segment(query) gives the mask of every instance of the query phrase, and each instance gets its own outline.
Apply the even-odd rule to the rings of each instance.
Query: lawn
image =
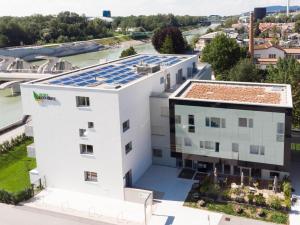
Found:
[[[0,189],[6,190],[6,191],[15,193],[24,189],[30,187],[30,184],[28,171],[36,167],[35,159],[27,157],[26,146],[32,143],[31,139],[26,141],[18,146],[14,147],[10,152],[4,154],[0,154]]]

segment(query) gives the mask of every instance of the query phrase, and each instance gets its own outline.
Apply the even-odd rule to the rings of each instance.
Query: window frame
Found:
[[[83,155],[92,155],[94,154],[94,150],[93,145],[85,144],[80,144],[80,154]]]
[[[96,172],[88,171],[84,171],[84,180],[87,182],[98,182],[98,173]]]
[[[87,129],[81,128],[79,128],[79,137],[83,138],[87,137]]]
[[[128,142],[125,146],[125,151],[126,155],[132,151],[133,149],[132,141]]]
[[[93,129],[94,127],[94,122],[88,122],[88,129]]]
[[[239,116],[238,121],[239,128],[240,127],[248,127],[248,119],[243,117],[241,119]]]
[[[258,145],[250,145],[250,154],[255,155],[259,155],[260,150],[260,146]]]
[[[232,143],[232,152],[237,153],[239,152],[239,143]]]
[[[130,129],[130,120],[129,119],[125,121],[122,123],[122,125],[123,133],[124,133],[128,130]],[[125,125],[128,124],[128,126],[124,126],[125,123]]]
[[[192,147],[192,142],[191,138],[187,137],[184,137],[184,146],[188,147]],[[189,143],[191,144],[186,144]]]
[[[160,158],[164,157],[163,156],[163,152],[162,149],[157,148],[153,148],[152,151],[152,153],[153,157]]]
[[[90,107],[90,98],[85,96],[76,96],[76,106],[79,108]]]

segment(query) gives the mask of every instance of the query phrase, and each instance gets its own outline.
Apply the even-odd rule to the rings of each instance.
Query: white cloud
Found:
[[[119,15],[124,16],[133,14],[133,15],[165,13],[170,13],[182,15],[188,14],[189,15],[206,15],[215,14],[226,15],[239,14],[239,13],[251,10],[256,6],[277,5],[285,5],[287,0],[1,0],[0,15],[12,15],[17,16],[30,15],[35,13],[48,14],[57,14],[58,12],[67,10],[90,16],[94,16],[101,15],[102,9],[108,9],[112,11],[112,15],[116,16]],[[300,5],[300,0],[291,0],[291,5]]]

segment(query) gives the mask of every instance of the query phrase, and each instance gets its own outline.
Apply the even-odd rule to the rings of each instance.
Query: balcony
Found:
[[[27,148],[27,156],[31,158],[35,158],[36,156],[35,146],[33,142],[32,144],[28,145]]]

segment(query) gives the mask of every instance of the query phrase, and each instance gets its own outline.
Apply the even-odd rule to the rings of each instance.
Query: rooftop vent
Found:
[[[142,62],[144,61],[141,61],[137,66],[136,64],[137,72],[140,74],[145,74],[154,73],[158,71],[160,71],[160,65],[158,64],[146,64]]]

